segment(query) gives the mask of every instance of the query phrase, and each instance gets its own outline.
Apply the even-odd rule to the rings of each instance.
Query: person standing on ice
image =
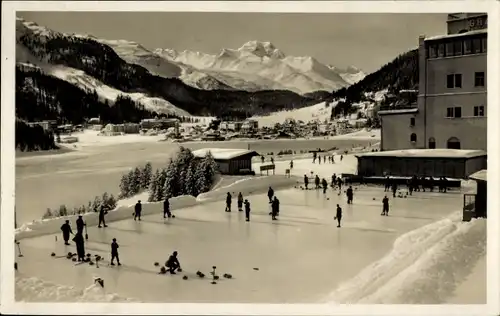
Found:
[[[342,212],[342,208],[341,208],[338,203],[337,205],[336,212],[336,217],[335,215],[334,220],[337,220],[338,224],[337,227],[341,227]]]
[[[272,203],[272,199],[274,195],[274,191],[271,186],[270,186],[268,190],[268,194],[266,195],[268,195],[269,203]]]
[[[306,190],[308,190],[309,179],[308,178],[306,174],[304,176],[304,185]]]
[[[84,237],[83,237],[82,233],[78,233],[74,236],[73,241],[75,242],[76,246],[78,261],[84,261],[85,259],[85,258]]]
[[[315,152],[313,152],[313,165],[315,162],[317,157],[317,153]]]
[[[315,189],[319,189],[320,187],[320,179],[318,175],[316,175],[315,178]]]
[[[174,251],[165,264],[168,270],[166,271],[169,272],[172,274],[176,274],[176,272],[175,271],[181,268],[179,261],[177,257],[177,251]]]
[[[337,178],[337,184],[339,188],[339,195],[340,195],[342,188],[342,184],[343,182],[340,176]]]
[[[106,223],[105,222],[105,216],[107,213],[106,209],[105,209],[104,205],[101,205],[99,211],[99,222],[98,226],[99,228],[103,227],[100,225],[104,225],[102,226],[107,227]]]
[[[273,165],[274,165],[274,158],[272,157],[271,156],[270,160]]]
[[[335,173],[332,175],[331,182],[332,189],[333,188],[335,188],[336,184],[337,177]]]
[[[232,197],[230,193],[231,192],[228,192],[226,198],[226,205],[225,212],[231,212],[231,209]]]
[[[386,192],[390,190],[391,184],[390,178],[391,177],[387,176],[386,175],[385,184],[384,192]]]
[[[347,202],[347,204],[352,204],[353,198],[353,191],[352,186],[348,186],[350,187],[346,190]]]
[[[84,228],[86,225],[86,224],[83,220],[82,215],[79,215],[77,220],[76,221],[77,232],[82,233],[83,233]]]
[[[388,200],[387,196],[384,196],[383,200],[382,201],[383,207],[383,211],[381,215],[386,216],[388,216],[389,208],[389,198]]]
[[[393,181],[392,185],[392,189],[393,197],[396,197],[396,193],[398,188],[396,181]]]
[[[327,155],[323,156],[323,162],[326,163],[326,156]]]
[[[245,211],[246,221],[248,222],[250,221],[250,217],[251,207],[250,203],[246,198],[244,202],[245,206]]]
[[[239,192],[237,199],[238,212],[239,211],[243,211],[243,196],[241,192]]]
[[[279,214],[279,201],[275,195],[273,202],[272,200],[272,206],[271,204],[272,210],[271,214],[272,216],[272,220],[277,220],[277,218],[276,218]]]
[[[321,164],[321,160],[322,158],[319,154],[318,156],[318,163]]]
[[[110,265],[114,266],[114,260],[115,258],[119,267],[121,264],[119,259],[118,250],[119,246],[116,240],[116,238],[113,238],[111,245],[111,260]]]
[[[61,230],[63,235],[64,244],[66,245],[70,245],[69,242],[70,234],[73,234],[70,224],[70,220],[66,220],[64,224],[61,226]]]
[[[140,221],[141,221],[142,205],[140,200],[137,200],[139,201],[135,204],[134,213],[134,221],[138,219]]]
[[[328,185],[328,184],[325,178],[322,179],[323,194],[326,194],[327,189]]]
[[[261,156],[261,163],[263,164],[265,160],[264,156]]]
[[[163,203],[163,218],[167,218],[168,215],[168,218],[171,218],[172,214],[171,215],[169,199],[170,198],[166,197]]]
[[[291,160],[290,163],[290,170],[294,169],[293,168],[293,163],[294,165],[293,160]]]
[[[342,162],[343,159],[343,155],[340,155],[340,161]]]

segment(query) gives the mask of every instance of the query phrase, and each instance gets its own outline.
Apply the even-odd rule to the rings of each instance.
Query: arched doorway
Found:
[[[434,137],[430,137],[428,141],[428,148],[431,149],[435,149],[436,147],[436,141]]]
[[[413,144],[414,143],[417,141],[417,135],[414,133],[413,132],[410,136],[410,140]]]
[[[459,149],[461,148],[460,141],[459,139],[455,137],[452,137],[448,139],[447,144],[447,148],[450,149]]]

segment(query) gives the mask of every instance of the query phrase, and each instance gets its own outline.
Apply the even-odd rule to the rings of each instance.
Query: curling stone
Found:
[[[376,200],[376,198],[373,198],[373,200]]]
[[[72,258],[72,261],[75,262],[77,261],[77,258]]]
[[[86,262],[90,262],[90,260],[91,262],[90,257],[88,257],[83,260]]]
[[[161,267],[160,272],[160,274],[165,274],[167,270],[166,269],[165,267]]]
[[[214,278],[214,280],[219,280],[219,276],[215,275]]]
[[[258,271],[259,271],[259,268],[255,267],[254,266],[253,270]]]
[[[407,198],[407,196],[404,196],[404,198]]]
[[[180,267],[178,270],[178,272],[182,272],[183,271]]]
[[[188,276],[184,275],[182,279],[184,280],[188,280]]]
[[[97,261],[99,261],[103,258],[101,256],[97,255],[96,254],[95,260]]]
[[[231,279],[232,277],[232,275],[227,273],[223,275],[224,278]]]
[[[67,256],[73,256],[73,253],[69,252],[68,252]]]
[[[53,251],[51,254],[52,258],[53,257],[56,255]]]
[[[92,266],[93,264],[94,266],[94,262],[92,261],[90,261],[89,264],[90,265]]]
[[[89,254],[88,252],[86,255],[87,258],[90,258],[91,256],[90,252]]]
[[[154,266],[159,266],[159,263],[158,262],[154,262]]]
[[[74,257],[71,255],[67,255],[66,257],[67,259],[71,259]]]
[[[175,215],[172,215],[172,218],[175,218]]]
[[[328,197],[325,199],[330,200],[330,198]]]

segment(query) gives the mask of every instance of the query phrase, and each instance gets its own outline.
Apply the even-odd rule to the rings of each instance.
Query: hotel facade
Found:
[[[419,39],[418,57],[419,85],[417,103],[409,107],[379,111],[382,126],[381,137],[381,150],[450,148],[455,149],[478,149],[486,151],[487,147],[487,14],[456,13],[448,15],[446,35],[427,38],[423,35]]]

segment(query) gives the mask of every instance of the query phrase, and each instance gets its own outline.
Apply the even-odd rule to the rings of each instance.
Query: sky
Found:
[[[111,39],[124,39],[137,42],[149,49],[162,48],[197,51],[213,54],[218,54],[222,48],[238,48],[250,40],[269,41],[286,54],[294,56],[311,56],[324,63],[339,67],[355,66],[368,73],[375,71],[398,55],[418,46],[418,35],[434,36],[446,33],[446,14],[416,14],[332,13],[317,14],[305,13],[223,13],[173,12],[17,12],[17,16],[58,31],[67,33],[90,34],[100,38]]]

